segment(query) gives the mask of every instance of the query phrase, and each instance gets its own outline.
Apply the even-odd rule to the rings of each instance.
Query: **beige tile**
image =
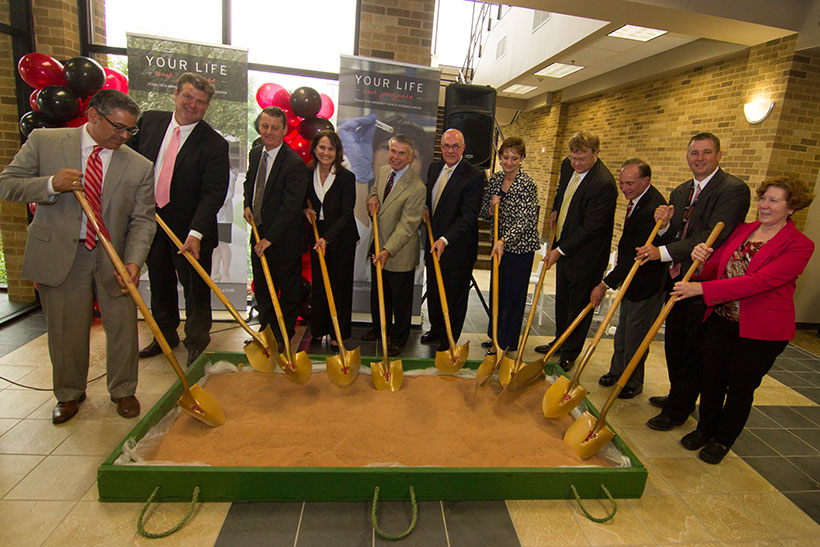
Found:
[[[44,392],[13,388],[9,388],[0,392],[0,418],[25,418],[45,402],[54,399],[50,391]]]
[[[755,470],[738,457],[730,453],[720,465],[714,466],[705,463],[696,458],[657,458],[649,460],[651,464],[669,483],[678,494],[688,494],[753,493],[774,491],[774,487],[760,476]]]
[[[680,445],[679,439],[690,425],[694,429],[694,423],[690,417],[690,422],[678,429],[668,432],[655,431],[643,424],[635,427],[616,427],[616,431],[624,438],[629,446],[639,452],[640,456],[647,458],[688,458],[693,457],[693,453],[686,450]]]
[[[713,472],[717,475],[717,480],[725,491],[729,493],[755,493],[774,492],[775,488],[747,463],[742,459],[730,452],[730,456],[726,457],[720,465],[714,466]]]
[[[672,488],[662,475],[652,468],[648,466],[648,476],[644,491],[643,496],[665,496],[674,495],[675,493]],[[646,466],[648,462],[642,462]]]
[[[231,504],[227,503],[204,503],[198,504],[193,515],[183,528],[169,537],[158,539],[148,539],[138,535],[133,545],[141,546],[214,545]],[[189,509],[190,503],[165,503],[155,506],[143,526],[148,533],[156,533],[170,529],[180,522]]]
[[[620,500],[620,505],[629,505],[648,530],[654,540],[659,543],[690,543],[714,541],[715,539],[704,526],[691,510],[677,495],[631,500]]]
[[[695,512],[706,527],[716,538],[722,541],[761,540],[773,540],[772,531],[761,523],[758,516],[752,516],[744,509],[742,496],[736,495],[724,495],[705,494],[701,495],[684,495],[683,500]]]
[[[760,386],[754,393],[754,405],[777,405],[800,406],[816,406],[814,402],[795,391],[787,387],[766,387]]]
[[[47,457],[41,462],[21,481],[6,495],[6,499],[30,500],[35,499],[68,500],[80,500],[91,485],[95,482],[97,469],[105,458],[94,456],[57,456],[53,455]]]
[[[53,384],[52,381],[53,377],[52,368],[50,367],[30,367],[30,371],[24,376],[20,378],[19,383],[32,387],[51,392]]]
[[[0,498],[8,492],[33,469],[43,460],[44,456],[34,455],[12,455],[0,454]]]
[[[573,510],[566,500],[507,500],[507,507],[522,547],[556,545],[590,545],[572,514]]]
[[[0,436],[1,436],[8,431],[18,423],[21,420],[17,418],[0,418]]]
[[[29,419],[23,420],[10,430],[0,437],[0,453],[7,454],[37,454],[46,455],[50,453],[66,439],[77,426],[75,421],[79,418],[75,417],[72,421],[59,425],[54,425],[50,421]]]
[[[814,537],[820,543],[820,525],[794,504],[780,492],[769,492],[757,494],[747,494],[740,496],[744,508],[758,519],[761,525],[766,527],[777,539]]]
[[[79,422],[75,430],[54,450],[53,454],[64,455],[90,455],[107,456],[134,426],[135,422],[123,419],[117,420],[98,420],[91,419]]]
[[[2,377],[12,381],[19,381],[24,376],[36,369],[38,367],[32,366],[8,365],[0,365],[0,377]],[[4,388],[14,384],[0,380],[0,388]]]
[[[748,541],[737,541],[725,542],[721,543],[722,546],[731,547],[781,547],[782,543],[776,540],[750,540]]]
[[[38,366],[45,363],[50,363],[50,359],[47,344],[39,343],[35,340],[24,345],[0,357],[0,364],[23,366]],[[45,334],[42,338],[45,340]]]
[[[647,529],[629,505],[621,503],[618,507],[616,517],[605,523],[596,523],[587,519],[587,518],[576,504],[573,509],[573,514],[591,545],[635,545],[652,543],[652,539]],[[584,505],[589,513],[599,518],[609,514],[611,510],[611,503],[607,500],[583,500]]]
[[[813,536],[805,538],[783,539],[780,540],[780,544],[786,547],[816,547],[818,543],[817,535],[816,534]]]
[[[45,546],[63,547],[80,544],[84,547],[101,546],[99,547],[132,545],[137,534],[136,529],[136,520],[142,507],[141,503],[102,503],[94,501],[82,501],[77,503],[64,519],[59,524],[43,544]]]
[[[60,522],[70,511],[76,502],[64,501],[10,501],[2,500],[0,504],[0,514],[2,514],[2,525],[0,525],[0,545],[20,547],[41,545]],[[75,543],[78,538],[74,538]]]

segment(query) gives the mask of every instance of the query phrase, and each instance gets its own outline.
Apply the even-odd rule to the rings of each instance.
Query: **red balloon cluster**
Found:
[[[307,163],[311,160],[310,151],[310,142],[317,132],[323,130],[334,130],[333,124],[328,120],[334,113],[334,105],[332,99],[325,94],[320,94],[312,88],[303,86],[296,89],[291,93],[281,86],[274,83],[264,83],[257,90],[256,99],[260,108],[275,106],[280,108],[285,112],[288,126],[284,141]]]
[[[29,98],[32,110],[20,118],[20,130],[27,137],[33,129],[44,127],[78,127],[87,122],[86,112],[89,99],[101,89],[115,89],[127,94],[129,89],[127,77],[117,69],[103,67],[93,59],[86,57],[74,57],[63,64],[50,56],[39,53],[30,53],[23,56],[18,63],[18,71],[23,80],[34,89]]]

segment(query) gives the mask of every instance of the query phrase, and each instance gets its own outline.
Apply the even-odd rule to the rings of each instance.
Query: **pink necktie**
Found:
[[[170,187],[174,169],[175,161],[178,151],[180,143],[180,131],[179,127],[175,127],[164,157],[163,163],[157,183],[156,192],[156,203],[161,208],[168,204],[170,200]]]
[[[99,156],[102,147],[97,144],[94,148],[87,161],[84,177],[84,194],[90,206],[93,214],[102,231],[103,235],[110,239],[108,232],[103,222],[101,211],[102,162]],[[96,245],[97,235],[92,223],[88,220],[86,227],[85,247],[89,250],[94,249]]]

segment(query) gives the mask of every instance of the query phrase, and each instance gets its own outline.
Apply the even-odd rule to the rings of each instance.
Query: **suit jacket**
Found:
[[[669,204],[674,206],[674,212],[667,231],[663,234],[662,239],[673,261],[681,263],[681,271],[685,272],[691,264],[691,251],[699,243],[704,242],[718,221],[724,222],[725,226],[713,246],[716,249],[720,247],[737,225],[743,221],[748,211],[750,203],[750,189],[744,182],[719,168],[713,177],[700,194],[690,216],[686,238],[676,241],[676,235],[681,229],[684,213],[693,194],[694,184],[693,178],[674,188],[670,195]]]
[[[478,219],[483,191],[486,181],[484,174],[471,165],[467,160],[462,158],[450,177],[441,195],[437,208],[433,215],[433,187],[445,164],[443,161],[434,162],[429,167],[427,177],[426,205],[431,214],[431,222],[434,239],[444,236],[449,243],[441,257],[440,264],[442,269],[465,267],[471,269],[477,258],[478,248]],[[429,238],[425,238],[425,248],[430,251]]]
[[[814,243],[797,229],[790,218],[787,223],[778,233],[762,246],[749,263],[745,275],[728,279],[720,279],[732,254],[759,226],[761,222],[745,223],[740,225],[728,236],[724,245],[714,251],[698,276],[702,281],[703,297],[707,307],[704,320],[710,315],[717,304],[734,300],[739,300],[739,333],[741,337],[762,340],[791,340],[795,333],[795,311],[793,298],[797,278],[804,270],[814,250]]]
[[[81,133],[86,128],[45,129],[33,131],[12,162],[0,175],[0,197],[9,201],[38,202],[37,211],[28,230],[22,273],[23,278],[48,286],[59,286],[65,281],[74,262],[79,242],[83,213],[79,203],[71,191],[49,196],[47,189],[48,179],[60,169],[69,168],[84,171],[81,162]],[[153,167],[150,162],[125,145],[113,153],[103,181],[101,201],[102,219],[110,234],[112,245],[125,263],[143,264],[155,234]],[[97,266],[101,272],[106,292],[112,296],[121,295],[120,288],[115,279],[113,266],[107,256],[100,255]]]
[[[280,256],[286,259],[292,259],[304,253],[307,249],[306,231],[302,213],[309,185],[308,170],[303,161],[287,144],[283,143],[272,165],[265,185],[261,212],[262,222],[259,236],[271,242],[272,256]],[[244,183],[244,206],[252,209],[256,177],[264,144],[252,148],[249,154],[249,166]]]
[[[228,190],[230,165],[227,141],[203,120],[197,124],[178,152],[175,162],[170,191],[170,203],[157,211],[181,241],[185,241],[191,229],[202,234],[201,247],[213,249],[218,243],[216,214],[223,205]],[[156,164],[160,148],[172,116],[173,112],[148,111],[143,113],[137,124],[141,131],[128,140],[128,145]]]
[[[617,262],[614,268],[604,279],[604,283],[611,288],[617,288],[623,283],[634,263],[636,248],[644,245],[655,225],[654,213],[658,206],[667,204],[662,195],[654,186],[650,185],[645,193],[635,206],[619,240],[617,254]],[[626,292],[625,298],[630,301],[641,301],[656,295],[662,290],[667,274],[667,264],[657,261],[647,261],[638,269],[632,282]],[[653,241],[657,244],[659,240],[657,236]]]
[[[609,261],[609,256],[614,224],[614,214],[616,206],[618,190],[613,177],[603,162],[599,158],[579,185],[573,197],[565,219],[560,238],[555,243],[555,247],[560,247],[565,256],[559,261],[563,268],[569,268],[581,275],[601,278]],[[561,165],[561,175],[552,210],[559,211],[568,185],[574,172],[567,157]]]
[[[357,230],[353,213],[356,199],[355,176],[348,170],[342,167],[337,171],[333,184],[324,196],[324,201],[320,202],[314,189],[313,181],[314,171],[309,171],[307,195],[318,217],[320,210],[324,216],[324,221],[318,221],[320,237],[324,238],[329,244],[350,245],[359,240],[359,234]]]
[[[389,251],[389,257],[384,268],[389,271],[400,272],[412,271],[419,263],[420,245],[418,230],[423,217],[426,191],[425,186],[419,177],[409,167],[394,185],[386,200],[383,200],[384,191],[392,168],[388,165],[382,167],[377,174],[374,185],[370,189],[369,196],[376,195],[380,200],[378,219],[380,249]],[[373,245],[374,235],[372,230],[370,244]]]

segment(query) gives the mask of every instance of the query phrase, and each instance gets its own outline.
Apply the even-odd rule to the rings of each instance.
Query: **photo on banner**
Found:
[[[337,115],[338,132],[343,142],[346,164],[356,177],[357,187],[355,218],[360,237],[355,254],[353,308],[354,314],[365,314],[368,321],[370,316],[370,265],[368,254],[371,231],[371,223],[366,206],[368,191],[374,183],[375,173],[388,162],[388,141],[394,134],[405,134],[412,138],[416,147],[416,157],[410,166],[424,181],[433,156],[439,97],[440,69],[376,59],[342,55],[340,59],[339,92]],[[424,260],[420,258],[420,265],[416,270],[412,311],[413,316],[419,316],[422,289]]]
[[[143,111],[151,110],[174,111],[173,93],[179,76],[186,72],[197,73],[212,82],[216,90],[204,119],[229,142],[230,166],[229,187],[225,202],[217,215],[219,243],[213,254],[211,276],[233,305],[241,310],[246,309],[248,269],[247,257],[248,229],[242,215],[244,207],[242,185],[247,167],[248,70],[246,49],[176,40],[168,38],[128,33],[127,37],[128,53],[129,94],[139,105]],[[145,301],[150,301],[146,272],[139,287]],[[225,309],[216,296],[212,294],[212,307],[216,310]],[[182,288],[178,287],[179,302],[184,303]]]

